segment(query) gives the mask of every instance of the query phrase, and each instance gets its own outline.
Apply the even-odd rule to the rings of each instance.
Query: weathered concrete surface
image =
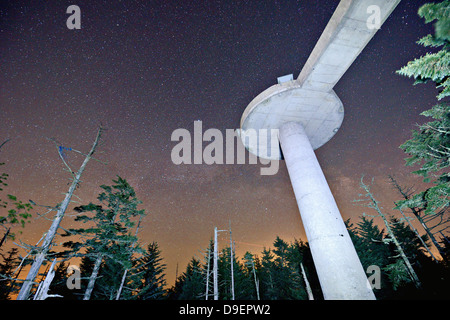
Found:
[[[297,80],[299,85],[312,90],[318,90],[327,92],[331,90],[369,42],[378,30],[376,29],[369,29],[367,22],[373,13],[367,9],[371,6],[377,6],[380,10],[380,25],[382,25],[401,0],[342,0],[338,6],[307,61],[300,74]]]
[[[293,122],[288,122],[281,126],[279,133],[281,145],[292,185],[296,198],[318,276],[325,299],[345,299],[370,300],[375,298],[340,213],[308,138],[301,124]]]
[[[380,9],[380,27],[401,0],[342,0],[336,10],[297,79],[288,81],[283,78],[275,85],[262,92],[246,108],[241,119],[241,130],[279,129],[279,136],[275,137],[280,142],[294,191],[325,299],[371,299],[375,298],[328,185],[313,151],[329,141],[340,127],[344,116],[344,109],[342,103],[332,89],[378,30],[369,28],[367,23],[373,12],[369,7]],[[243,144],[252,154],[269,159],[281,159],[280,150],[267,155],[268,145],[275,145],[268,139],[267,148],[260,147],[249,139],[243,138]]]
[[[273,86],[266,90],[255,98],[249,105],[244,112],[241,123],[241,130],[253,129],[257,130],[264,129],[279,129],[283,123],[294,121],[302,124],[305,129],[314,149],[318,148],[324,144],[332,138],[341,126],[344,116],[344,109],[341,101],[333,91],[327,92],[316,91],[305,89],[295,85],[295,80],[287,83]],[[273,160],[282,158],[279,150],[273,154],[268,154],[259,143],[253,140],[247,141],[243,141],[244,146],[252,153],[260,157]],[[278,145],[278,141],[272,144],[268,136],[268,145]]]

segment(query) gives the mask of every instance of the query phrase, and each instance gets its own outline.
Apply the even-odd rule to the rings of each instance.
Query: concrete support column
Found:
[[[279,137],[284,157],[298,205],[320,283],[325,299],[338,300],[346,299],[371,300],[375,298],[353,244],[348,233],[333,196],[307,136],[301,124],[293,122],[283,124],[279,131]]]

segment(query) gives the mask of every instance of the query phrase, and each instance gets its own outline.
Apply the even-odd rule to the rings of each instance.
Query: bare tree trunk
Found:
[[[1,247],[7,238],[9,234],[10,230],[10,228],[7,228],[7,230],[4,235],[1,241],[0,242],[0,247]]]
[[[48,291],[52,281],[55,275],[55,272],[54,268],[56,263],[56,258],[55,258],[52,263],[49,270],[48,271],[45,280],[40,282],[39,286],[33,299],[34,300],[44,300],[48,298],[49,297],[58,297],[62,298],[63,296],[56,294],[48,294]]]
[[[232,300],[235,300],[234,281],[234,277],[233,254],[233,246],[232,237],[231,226],[231,222],[229,222],[230,243],[230,256],[231,274],[231,284]]]
[[[407,222],[411,229],[413,230],[417,237],[421,242],[424,247],[430,255],[433,260],[433,261],[437,262],[437,259],[436,259],[431,251],[425,242],[414,227],[409,220],[405,215],[401,209],[399,209],[400,212],[404,218]]]
[[[17,300],[24,300],[28,299],[33,282],[36,277],[55,236],[67,208],[70,202],[72,195],[80,181],[81,176],[87,164],[94,153],[99,142],[102,131],[102,127],[100,127],[93,145],[90,151],[86,156],[83,163],[74,177],[73,181],[64,199],[59,208],[50,228],[48,230],[42,245],[39,249],[39,253],[37,254],[17,297]]]
[[[253,260],[253,256],[251,262],[251,263],[253,275],[254,275],[254,279],[256,292],[257,296],[257,300],[260,300],[259,291],[259,280],[257,278],[254,264]]]
[[[94,287],[95,286],[95,282],[98,276],[98,274],[101,264],[103,257],[103,255],[99,255],[96,260],[93,270],[89,279],[89,282],[83,298],[83,300],[90,300],[91,295]]]
[[[209,292],[209,283],[210,269],[210,265],[211,245],[208,246],[207,263],[206,281],[206,289],[205,296],[205,300],[208,300]]]
[[[116,296],[116,300],[119,300],[120,298],[120,297],[123,287],[126,277],[128,270],[127,268],[124,272],[123,276],[122,277],[121,283]]]
[[[374,198],[372,193],[370,191],[369,187],[363,183],[361,178],[361,187],[366,191],[368,196],[370,197],[371,203],[369,206],[370,207],[377,211],[379,215],[382,219],[386,227],[386,229],[391,239],[395,245],[399,254],[403,260],[409,272],[410,276],[414,283],[417,288],[421,288],[421,283],[416,274],[409,260],[403,250],[400,244],[394,234],[385,216],[381,211],[378,205],[378,201]]]
[[[301,270],[306,287],[307,292],[309,300],[314,300],[313,294],[308,280],[306,276],[306,272],[305,271],[302,263],[300,263]]]
[[[423,220],[420,214],[420,210],[416,208],[410,208],[415,217],[416,217],[435,246],[438,250],[439,254],[443,257],[444,257],[445,251],[439,244],[434,236],[434,235],[426,225]],[[394,186],[399,192],[403,197],[405,200],[409,200],[410,196],[408,193],[410,191],[405,191],[397,182],[393,176],[389,175],[389,178]]]
[[[218,290],[218,250],[217,235],[217,231],[218,233],[217,227],[215,227],[214,232],[214,257],[213,270],[213,274],[214,284],[213,282],[214,288],[214,300],[218,300],[218,295],[219,297]]]

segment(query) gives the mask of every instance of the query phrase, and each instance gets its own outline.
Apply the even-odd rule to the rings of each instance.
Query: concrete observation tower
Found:
[[[290,178],[325,299],[376,299],[373,293],[337,206],[314,152],[332,138],[340,128],[344,117],[343,103],[332,89],[378,30],[369,26],[368,21],[373,13],[374,19],[378,18],[378,28],[382,25],[401,0],[342,0],[339,4],[297,79],[293,79],[292,75],[278,78],[278,83],[259,94],[248,106],[243,113],[240,124],[241,130],[278,129],[277,139],[281,148],[268,153],[268,146],[272,145],[269,139],[266,147],[242,137],[244,146],[252,153],[263,158],[275,160],[284,158]]]

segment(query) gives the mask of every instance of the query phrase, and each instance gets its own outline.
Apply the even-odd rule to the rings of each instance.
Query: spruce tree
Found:
[[[303,290],[301,276],[299,266],[301,259],[299,256],[299,252],[290,250],[289,244],[277,236],[273,245],[274,246],[273,253],[275,254],[274,261],[274,273],[273,271],[274,282],[277,289],[277,299],[285,300],[289,299],[306,299],[305,290]]]
[[[124,271],[132,267],[132,257],[134,253],[142,254],[143,250],[139,246],[135,246],[137,238],[131,233],[134,223],[132,219],[146,214],[144,210],[139,210],[138,206],[141,202],[137,198],[134,190],[125,179],[118,177],[112,186],[101,185],[103,192],[98,197],[99,204],[92,203],[74,208],[80,213],[75,220],[85,223],[89,223],[90,227],[86,228],[70,229],[66,235],[73,235],[82,236],[83,242],[68,241],[64,245],[76,252],[82,248],[86,248],[86,253],[91,259],[86,263],[94,261],[94,265],[83,300],[89,300],[97,278],[101,269],[102,275],[101,282],[98,283],[99,293],[96,298],[109,299],[114,299],[121,282],[121,277]]]
[[[414,195],[410,199],[399,201],[398,208],[416,208],[423,211],[427,214],[445,213],[450,205],[450,174],[448,170],[450,163],[450,105],[445,101],[420,114],[433,119],[412,132],[412,138],[400,146],[409,156],[406,160],[406,166],[421,165],[414,173],[424,177],[424,182],[431,182],[435,185],[429,187],[425,190]],[[433,82],[439,90],[438,101],[450,97],[450,1],[446,0],[439,3],[430,3],[421,7],[418,12],[419,16],[425,19],[425,23],[435,22],[434,26],[435,32],[420,39],[418,44],[431,48],[441,48],[438,52],[428,53],[424,56],[416,59],[397,71],[398,74],[415,78],[415,84],[427,82]]]
[[[259,276],[256,274],[259,273],[259,269],[257,273],[257,265],[255,257],[251,253],[247,251],[244,256],[243,259],[244,265],[246,269],[247,277],[251,279],[252,279],[251,287],[254,287],[254,294],[251,296],[259,300],[260,300],[260,296],[259,289],[260,291],[259,280]]]
[[[295,239],[293,243],[290,244],[289,248],[290,254],[290,258],[293,268],[296,268],[297,278],[301,274],[303,279],[303,270],[305,271],[304,276],[306,277],[309,284],[312,292],[310,293],[314,298],[315,300],[319,299],[323,299],[323,295],[321,289],[318,277],[316,271],[309,244],[300,240]],[[301,283],[300,291],[301,295],[300,298],[302,299],[306,298],[304,291],[307,290],[307,286],[306,281],[305,282],[302,278],[299,282]]]
[[[275,269],[273,260],[274,256],[271,249],[269,247],[268,249],[264,248],[262,252],[261,260],[260,283],[260,292],[262,300],[277,300],[277,293],[276,286],[274,280],[273,274]]]
[[[233,254],[233,260],[231,260],[230,247],[228,246],[223,249],[219,259],[219,298],[225,300],[231,300],[232,298],[231,263],[233,263],[234,294],[235,300],[245,300],[254,299],[252,290],[253,284],[244,269],[244,267],[238,260],[235,254]]]
[[[147,250],[141,258],[137,260],[135,266],[131,269],[130,274],[131,284],[127,285],[132,289],[138,293],[131,296],[132,299],[145,300],[157,300],[162,299],[165,293],[165,288],[166,283],[164,271],[165,271],[166,265],[162,263],[161,252],[156,241],[148,245]]]
[[[180,300],[204,300],[204,288],[203,279],[200,261],[194,258],[192,258],[187,267],[183,277],[184,279],[182,287],[181,292],[178,298]]]
[[[277,236],[273,245],[275,249],[264,249],[262,257],[261,283],[262,287],[261,294],[262,299],[276,300],[307,299],[307,295],[300,269],[301,258],[300,253],[295,247],[289,244]]]
[[[3,262],[0,266],[0,300],[10,300],[10,294],[16,290],[17,290],[17,285],[12,279],[14,270],[18,267],[18,248],[11,248],[7,255],[1,254],[2,258],[3,258]]]
[[[384,230],[380,230],[378,226],[374,224],[374,220],[363,216],[360,221],[357,225],[357,229],[358,235],[360,239],[360,249],[358,253],[359,256],[364,269],[366,269],[371,265],[383,266],[387,264],[389,255],[389,249],[384,240],[385,237]]]

